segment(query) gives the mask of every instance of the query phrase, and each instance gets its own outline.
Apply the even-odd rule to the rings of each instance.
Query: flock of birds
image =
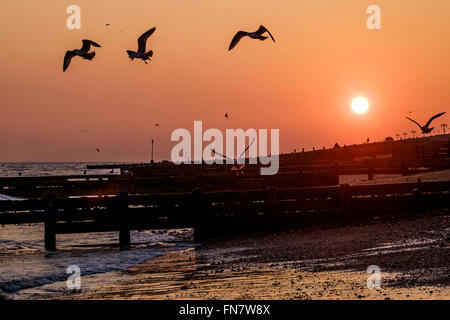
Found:
[[[91,40],[85,39],[82,40],[83,46],[79,49],[75,49],[66,51],[63,62],[63,73],[67,70],[70,65],[72,58],[77,56],[90,61],[94,58],[96,54],[95,51],[90,52],[92,46],[100,49],[101,45]],[[126,51],[130,60],[139,59],[143,61],[146,65],[148,60],[150,62],[153,55],[153,51],[146,48],[148,39],[155,31],[157,27],[153,27],[145,32],[137,39],[138,47],[137,51],[127,50]],[[232,39],[228,49],[230,51],[237,45],[242,38],[247,37],[263,41],[269,37],[263,35],[267,33],[271,39],[275,42],[274,38],[267,28],[261,25],[256,32],[238,31]],[[232,170],[236,170],[239,172],[243,169],[244,165],[240,165],[232,168]],[[225,113],[224,117],[228,119],[230,114]],[[102,151],[98,146],[96,150],[98,153]],[[155,123],[153,127],[159,127],[159,123]],[[244,152],[250,147],[249,145]],[[214,155],[216,153],[213,149]],[[109,24],[105,25],[109,27]],[[223,157],[225,156],[218,154]]]
[[[79,49],[68,50],[65,54],[63,64],[63,73],[67,70],[70,65],[72,58],[78,56],[86,60],[92,60],[95,56],[95,51],[90,52],[92,46],[99,48],[102,46],[92,40],[84,39],[82,47]],[[137,51],[127,50],[126,51],[130,60],[138,59],[142,60],[146,65],[148,60],[150,62],[153,55],[153,51],[146,48],[148,39],[155,31],[157,27],[153,27],[142,34],[137,40],[138,46]],[[242,38],[246,37],[257,40],[263,41],[270,37],[274,43],[276,41],[268,29],[262,25],[261,25],[255,32],[239,31],[234,35],[228,48],[229,51],[236,47]],[[416,121],[406,116],[406,118],[418,125],[424,135],[433,132],[434,127],[430,127],[431,122],[435,119],[445,114],[447,112],[441,112],[431,117],[426,124],[422,126]],[[241,172],[245,165],[236,165],[231,169]],[[228,158],[214,150],[211,152],[224,158]],[[253,142],[253,140],[247,147],[244,152],[245,153]],[[225,113],[224,117],[228,119],[230,114]],[[100,148],[96,148],[97,152],[101,152]],[[158,122],[153,126],[159,127]],[[265,36],[266,32],[269,36]]]
[[[68,50],[65,54],[63,64],[63,73],[67,70],[73,57],[78,56],[86,60],[92,60],[95,56],[95,51],[89,52],[92,46],[97,47],[101,47],[99,44],[91,40],[85,39],[84,38],[82,47],[79,49]],[[138,39],[138,47],[137,51],[128,50],[126,51],[130,60],[139,59],[147,63],[153,55],[153,50],[146,51],[147,40],[155,31],[157,27],[153,27],[141,35]],[[257,31],[253,32],[242,31],[238,31],[233,38],[229,46],[228,50],[232,50],[239,42],[244,37],[248,37],[252,39],[256,39],[262,41],[266,40],[269,37],[262,35],[267,33],[274,42],[276,42],[270,31],[261,24]]]

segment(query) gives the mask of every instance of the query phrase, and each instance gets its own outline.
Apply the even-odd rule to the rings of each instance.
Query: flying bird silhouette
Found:
[[[230,44],[228,49],[229,51],[233,49],[243,37],[247,36],[253,39],[258,39],[262,41],[268,38],[267,36],[263,36],[264,33],[267,32],[274,43],[276,41],[275,40],[269,30],[267,29],[262,25],[260,25],[259,29],[255,32],[238,31],[233,38]]]
[[[97,152],[100,152],[100,149],[98,147],[96,148]]]
[[[237,171],[238,176],[239,175],[244,167],[245,167],[245,163],[241,164],[238,164],[237,161],[236,162],[231,169],[233,171]],[[216,151],[214,150],[216,149],[211,149],[211,151],[215,156],[216,154],[220,156],[224,159],[228,159],[234,162],[235,160],[228,157]],[[254,142],[255,140],[254,138],[241,154],[237,159],[238,160],[242,158],[245,154],[245,153],[250,147]]]
[[[156,124],[155,122],[154,127],[159,127],[160,126],[157,122]]]
[[[95,47],[101,47],[100,45],[95,42],[90,40],[86,39],[82,40],[83,44],[82,48],[67,51],[64,57],[63,68],[63,72],[65,72],[69,66],[71,62],[71,59],[75,56],[79,56],[83,58],[83,59],[92,60],[95,56],[95,52],[89,52],[91,45]]]
[[[153,27],[141,35],[138,39],[138,48],[137,52],[131,51],[132,50],[127,50],[128,55],[131,60],[136,59],[140,59],[144,61],[146,65],[147,64],[147,60],[150,61],[150,57],[154,56],[153,55],[153,51],[151,50],[150,49],[147,53],[146,50],[146,44],[147,40],[153,33],[156,29],[156,27]]]
[[[225,113],[224,117],[225,115],[225,119],[226,117],[228,120],[229,116],[228,113]]]
[[[431,117],[428,121],[424,126],[421,126],[419,123],[412,119],[408,117],[405,117],[409,120],[413,122],[418,125],[422,132],[422,133],[427,134],[431,132],[435,128],[433,127],[430,128],[429,126],[433,120],[445,114],[447,112],[442,112]]]

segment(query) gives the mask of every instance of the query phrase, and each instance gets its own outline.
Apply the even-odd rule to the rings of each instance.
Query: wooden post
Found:
[[[339,163],[335,162],[334,165],[334,171],[336,176],[337,174],[338,180],[339,181],[340,172],[339,167]]]
[[[367,167],[368,173],[368,179],[369,181],[373,180],[374,176],[374,161],[372,160],[366,160]]]
[[[47,201],[47,207],[45,211],[44,232],[44,241],[45,249],[51,251],[56,251],[56,243],[55,220],[55,195],[47,195],[43,198]]]
[[[119,245],[121,249],[129,249],[131,241],[130,238],[130,234],[128,216],[128,193],[125,191],[119,191],[116,195],[116,208],[118,215],[118,220],[120,225],[119,230]]]
[[[301,171],[303,170],[299,171],[298,180],[298,186],[299,188],[303,188],[305,184],[305,180],[303,171]]]
[[[368,180],[371,181],[374,179],[374,170],[372,166],[370,165],[369,164],[368,171]]]
[[[404,158],[402,158],[401,166],[400,170],[401,170],[403,176],[404,176],[408,174],[408,167],[406,166],[406,162]]]
[[[129,189],[131,194],[135,194],[136,192],[136,183],[134,175],[133,174],[130,178],[130,184]]]
[[[348,184],[344,184],[340,185],[340,208],[341,214],[344,219],[352,217],[351,216],[351,212],[350,208],[351,196],[350,189]]]
[[[67,180],[66,179],[63,183],[63,196],[68,198],[70,196],[70,192],[71,186],[69,181]]]
[[[192,217],[195,221],[194,236],[194,241],[202,241],[207,239],[207,225],[205,219],[206,219],[205,210],[205,196],[203,190],[199,188],[195,188],[192,193]]]
[[[413,211],[418,212],[419,212],[423,209],[422,198],[422,190],[421,181],[419,177],[417,180],[417,186],[415,194],[414,208]]]
[[[368,180],[371,181],[374,179],[375,163],[376,156],[374,153],[371,160],[367,160],[368,170]]]
[[[280,214],[278,199],[278,188],[276,187],[267,187],[265,191],[265,212],[266,216],[271,217],[276,216]]]

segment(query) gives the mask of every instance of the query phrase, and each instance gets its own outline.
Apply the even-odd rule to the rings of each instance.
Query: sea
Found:
[[[119,236],[118,232],[71,234],[57,235],[57,251],[49,252],[44,249],[44,224],[0,225],[0,299],[56,299],[69,296],[76,290],[84,291],[110,284],[111,282],[120,280],[120,271],[126,270],[136,265],[164,254],[170,250],[183,250],[196,246],[192,241],[192,230],[188,229],[141,231],[131,231],[131,238],[132,245],[130,250],[121,250],[117,245]],[[0,177],[64,175],[83,175],[87,165],[96,163],[30,163],[0,163]],[[110,170],[88,170],[86,174],[119,174]],[[23,200],[6,195],[0,195],[0,200]],[[81,285],[79,289],[74,277],[79,277]]]

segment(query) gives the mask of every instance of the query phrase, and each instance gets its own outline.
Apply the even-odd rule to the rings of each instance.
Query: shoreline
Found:
[[[268,234],[256,234],[206,242],[195,248],[168,253],[122,271],[117,280],[92,290],[66,296],[61,299],[81,299],[85,300],[110,299],[250,299],[254,300],[269,299],[450,299],[450,280],[447,276],[450,270],[450,227],[448,210],[438,210],[419,214],[366,218],[352,223],[336,222]],[[366,288],[369,275],[366,270],[369,265],[379,265],[381,272],[381,288],[377,290]]]

